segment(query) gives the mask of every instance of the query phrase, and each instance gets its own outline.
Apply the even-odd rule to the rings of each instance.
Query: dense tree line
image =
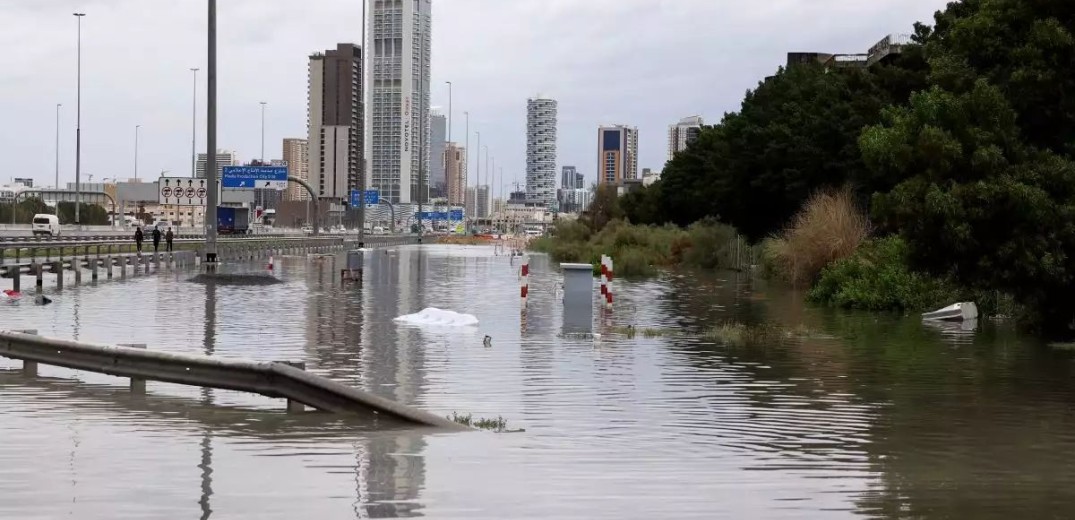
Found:
[[[661,182],[625,198],[621,204],[631,222],[688,224],[711,215],[735,226],[755,241],[779,231],[814,191],[849,184],[883,233],[900,234],[908,244],[911,267],[955,280],[970,288],[1006,291],[1035,312],[1045,325],[1066,327],[1075,317],[1075,299],[1068,296],[1075,285],[1075,164],[1075,11],[1069,0],[966,0],[952,3],[936,15],[933,25],[915,24],[915,44],[906,48],[897,60],[862,70],[825,70],[820,67],[798,66],[783,70],[748,93],[739,112],[728,114],[666,165]]]
[[[15,211],[14,219],[16,223],[29,224],[35,214],[57,214],[61,225],[74,224],[74,202],[61,202],[55,207],[48,206],[42,199],[35,197],[28,197],[19,201],[17,205],[7,204],[0,205],[0,223],[12,223],[12,211]],[[80,207],[80,222],[85,225],[107,225],[109,221],[108,212],[99,205],[82,203]]]

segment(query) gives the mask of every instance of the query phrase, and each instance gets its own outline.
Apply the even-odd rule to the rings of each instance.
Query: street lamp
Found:
[[[193,85],[192,108],[192,152],[191,175],[192,178],[196,176],[196,113],[197,105],[196,101],[197,83],[197,72],[201,69],[197,68],[190,68],[193,74]]]
[[[76,226],[80,225],[80,213],[81,193],[80,189],[81,143],[80,121],[81,109],[81,20],[86,14],[77,12],[72,14],[77,18],[78,31],[77,42],[77,91],[76,114],[76,172],[75,187],[76,191],[75,210],[75,222]]]
[[[452,140],[452,81],[445,81],[448,86],[449,94],[448,127],[447,139],[446,143],[450,143]],[[450,187],[452,183],[451,179],[447,178],[447,162],[442,157],[441,161],[445,163],[446,183],[449,187],[447,195],[447,223],[450,227],[451,217],[451,191]],[[445,150],[448,149],[446,145]]]
[[[265,163],[265,109],[268,102],[260,101],[261,109],[261,152],[260,159],[263,166]]]
[[[466,214],[466,207],[465,202],[466,196],[466,190],[468,186],[469,166],[469,138],[470,134],[469,129],[469,112],[465,111],[464,113],[466,121],[466,142],[465,153],[466,155],[464,161],[465,166],[464,169],[463,183],[464,205],[464,211]],[[471,215],[466,215],[466,220],[473,217]]]
[[[134,179],[137,180],[138,178],[138,155],[139,133],[140,125],[136,125],[135,128],[134,151]]]
[[[60,142],[59,138],[60,134],[60,109],[63,105],[57,102],[56,107],[56,120],[55,141],[56,139],[55,148],[55,182],[54,186],[56,190],[60,190],[59,183],[59,152]]]

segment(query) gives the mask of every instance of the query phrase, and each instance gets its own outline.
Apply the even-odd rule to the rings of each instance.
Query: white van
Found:
[[[48,214],[37,214],[33,216],[32,231],[33,235],[47,235],[56,237],[60,235],[60,227],[58,218],[56,215]]]

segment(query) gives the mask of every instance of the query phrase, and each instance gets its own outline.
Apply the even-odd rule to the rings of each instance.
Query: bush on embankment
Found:
[[[937,308],[958,300],[966,293],[952,283],[910,270],[908,262],[908,246],[902,239],[896,236],[867,240],[851,256],[837,261],[825,268],[809,293],[808,298],[812,301],[849,309],[919,311]]]
[[[805,204],[782,233],[765,241],[763,251],[767,271],[789,282],[795,287],[807,287],[815,281],[824,268],[832,263],[851,256],[869,235],[870,223],[864,212],[857,207],[851,189],[845,188],[837,191],[815,193]]]
[[[615,273],[619,276],[632,277],[655,275],[658,269],[680,265],[719,269],[729,269],[734,267],[736,231],[729,226],[710,221],[699,222],[685,230],[675,226],[654,226],[632,225],[621,220],[613,220],[595,233],[584,222],[561,220],[555,227],[551,236],[538,239],[529,244],[532,250],[548,253],[557,262],[588,263],[595,266],[595,272],[598,272],[601,254],[613,257]]]

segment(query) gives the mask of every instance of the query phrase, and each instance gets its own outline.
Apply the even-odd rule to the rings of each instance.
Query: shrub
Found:
[[[845,308],[868,310],[881,310],[922,311],[946,305],[964,295],[955,285],[946,280],[935,279],[923,274],[911,271],[908,265],[908,247],[901,238],[893,236],[880,239],[866,241],[852,256],[835,262],[824,270],[809,294],[809,300]]]
[[[870,225],[866,216],[856,205],[850,189],[846,188],[833,192],[819,192],[811,197],[785,230],[780,235],[769,240],[764,255],[772,267],[786,280],[798,287],[809,286],[827,265],[851,255],[869,235]]]
[[[736,264],[736,243],[738,236],[735,229],[728,225],[719,223],[714,220],[707,219],[691,225],[688,229],[688,237],[690,246],[683,255],[683,262],[693,266],[710,269],[725,269],[738,268]]]

